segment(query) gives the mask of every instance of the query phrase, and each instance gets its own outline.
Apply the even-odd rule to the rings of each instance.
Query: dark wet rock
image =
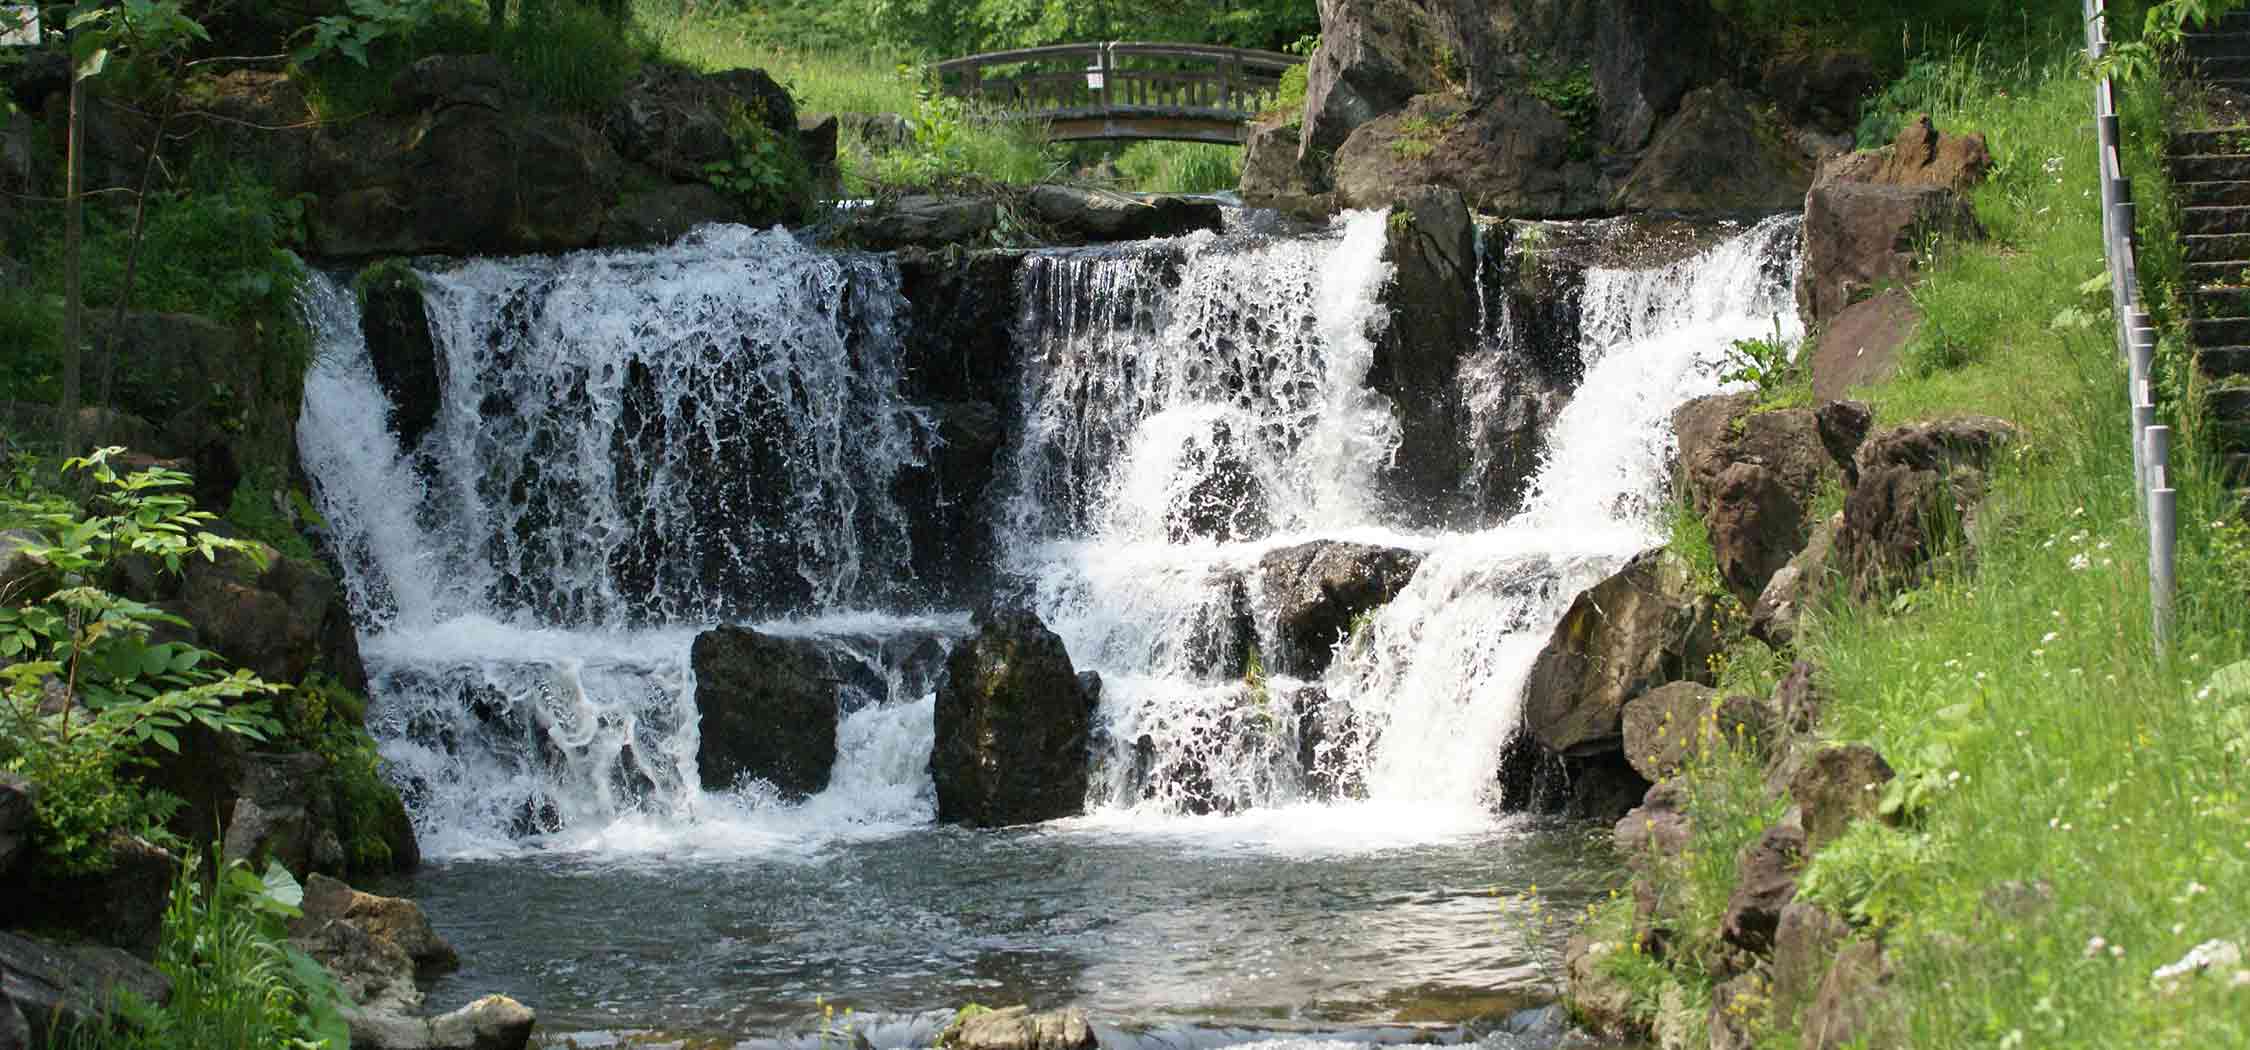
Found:
[[[1852,823],[1878,816],[1885,788],[1894,777],[1893,769],[1876,751],[1860,743],[1814,750],[1791,780],[1790,794],[1802,811],[1802,826],[1805,838],[1804,852],[1810,855],[1843,835]]]
[[[854,210],[838,223],[836,237],[844,242],[875,250],[892,250],[906,248],[941,248],[949,245],[981,243],[997,226],[1000,212],[995,201],[981,197],[962,197],[916,194]]]
[[[675,66],[651,62],[642,71],[611,106],[603,126],[616,152],[679,182],[696,182],[704,179],[707,165],[734,161],[738,148],[732,123],[739,113],[790,140],[800,133],[800,123],[790,93],[761,69],[735,69],[703,76]]]
[[[182,613],[194,626],[196,640],[234,665],[250,670],[271,682],[298,682],[315,666],[341,677],[362,676],[355,645],[349,654],[335,650],[334,620],[349,620],[341,588],[325,568],[310,560],[285,556],[273,548],[259,544],[265,566],[242,554],[223,554],[213,562],[194,557],[184,562],[179,595]]]
[[[68,1034],[82,1030],[100,1030],[108,1025],[122,994],[159,1006],[171,1001],[171,981],[150,964],[114,947],[55,943],[15,933],[0,932],[0,1047],[40,1047],[67,1044]],[[20,1041],[7,1042],[12,1034]]]
[[[27,849],[0,881],[0,928],[32,929],[66,935],[89,943],[122,949],[144,959],[153,958],[161,934],[163,917],[177,864],[171,853],[140,838],[114,832],[103,847],[108,854],[100,870],[81,873],[60,872],[34,847]]]
[[[1661,548],[1636,557],[1618,573],[1580,595],[1558,625],[1530,671],[1525,691],[1525,727],[1541,744],[1559,754],[1574,756],[1617,749],[1622,741],[1622,710],[1627,702],[1668,681],[1711,681],[1708,657],[1719,649],[1720,637],[1710,600],[1695,594],[1686,566]]]
[[[1762,954],[1771,951],[1784,908],[1793,901],[1806,854],[1804,830],[1787,817],[1767,829],[1758,840],[1743,847],[1737,859],[1737,879],[1721,921],[1720,934],[1723,941],[1747,952]]]
[[[1688,93],[1611,201],[1620,210],[1705,214],[1770,213],[1798,210],[1813,179],[1812,163],[1770,119],[1761,116],[1755,99],[1731,85],[1719,84]]]
[[[739,200],[703,183],[680,183],[625,193],[605,215],[597,237],[604,246],[620,246],[673,243],[700,225],[715,223],[740,223],[749,217]]]
[[[1321,43],[1310,59],[1301,152],[1308,159],[1335,152],[1356,129],[1369,121],[1403,107],[1413,96],[1440,89],[1443,80],[1431,59],[1447,47],[1437,15],[1413,0],[1320,0]]]
[[[842,187],[839,148],[841,125],[834,116],[820,117],[800,117],[796,143],[810,173],[810,192],[815,199],[832,200],[841,194]]]
[[[19,858],[29,851],[34,824],[34,814],[39,791],[37,786],[16,774],[0,771],[0,878],[7,876]]]
[[[1085,1013],[1075,1008],[1035,1013],[1025,1006],[1015,1006],[977,1014],[958,1020],[939,1036],[938,1045],[949,1050],[1094,1050],[1099,1044]]]
[[[348,1013],[353,1050],[521,1050],[528,1045],[537,1019],[532,1010],[505,996],[496,995],[484,997],[448,1014],[427,1018],[370,1010],[353,1011]]]
[[[1813,530],[1812,509],[1824,485],[1838,482],[1840,472],[1825,446],[1814,409],[1756,410],[1754,395],[1737,394],[1698,399],[1676,411],[1673,422],[1680,441],[1680,462],[1693,506],[1706,524],[1722,581],[1746,608],[1754,605],[1769,582],[1806,544]]]
[[[1025,196],[1025,206],[1033,217],[1068,243],[1090,243],[1178,236],[1200,230],[1218,230],[1221,225],[1221,208],[1215,200],[1169,195],[1139,195],[1058,185],[1042,185],[1034,188]]]
[[[1988,472],[1995,457],[2019,434],[2014,424],[1989,417],[1963,417],[1900,427],[1868,439],[1858,452],[1859,481],[1847,496],[1834,556],[1856,597],[1866,601],[1918,585],[1937,559],[1962,548],[1965,538],[1973,535],[1988,486]]]
[[[748,780],[764,781],[791,798],[807,796],[826,788],[836,757],[836,728],[839,711],[839,683],[818,643],[810,639],[778,637],[731,625],[699,634],[690,653],[696,681],[696,705],[701,721],[698,765],[705,790],[729,790]]]
[[[1843,518],[1839,512],[1815,527],[1804,548],[1770,579],[1751,608],[1750,634],[1776,648],[1785,648],[1793,644],[1801,621],[1806,612],[1829,595],[1836,586],[1836,573],[1831,563],[1837,533],[1842,529]]]
[[[1334,541],[1318,541],[1269,552],[1261,559],[1256,573],[1264,603],[1276,616],[1273,651],[1264,655],[1273,671],[1305,677],[1316,677],[1328,667],[1335,645],[1342,641],[1356,620],[1388,603],[1404,588],[1425,556],[1403,549]]]
[[[1349,704],[1335,701],[1321,687],[1309,686],[1297,691],[1289,700],[1297,719],[1298,761],[1308,793],[1316,799],[1331,800],[1364,797],[1363,766],[1351,758],[1362,742],[1363,732],[1358,715]]]
[[[1788,1020],[1810,1005],[1825,979],[1828,968],[1853,930],[1848,923],[1817,905],[1802,901],[1792,901],[1782,908],[1773,941],[1772,966],[1772,995],[1777,1019]]]
[[[902,390],[910,400],[927,403],[963,403],[1010,397],[1018,363],[1013,331],[1019,311],[1018,274],[1021,255],[979,251],[962,256],[915,252],[899,256],[900,288],[909,310],[901,335],[904,341]]]
[[[948,659],[946,681],[937,690],[934,745],[930,762],[941,822],[991,827],[1033,823],[1082,813],[1089,780],[1089,743],[1096,700],[1083,691],[1062,640],[1027,610],[993,610],[981,617],[976,635],[957,646]]]
[[[995,477],[1007,435],[1006,421],[999,406],[987,401],[937,403],[926,408],[928,426],[920,429],[920,463],[903,469],[894,483],[894,496],[907,513],[916,577],[942,594],[960,596],[970,594],[986,579],[991,552],[991,520],[985,511],[988,491]]]
[[[361,307],[361,326],[373,371],[390,404],[390,420],[402,450],[414,450],[434,424],[442,403],[445,362],[438,350],[429,322],[420,276],[400,261],[364,270],[355,284]]]
[[[1266,495],[1255,465],[1251,462],[1247,435],[1238,434],[1232,424],[1221,421],[1189,440],[1180,457],[1180,473],[1197,480],[1173,494],[1163,513],[1168,540],[1174,544],[1206,539],[1223,543],[1246,540],[1267,534],[1271,527]]]
[[[415,901],[362,892],[332,878],[314,873],[305,880],[302,915],[291,922],[292,932],[310,930],[331,921],[351,924],[370,936],[396,945],[413,964],[416,977],[427,978],[459,969],[460,959],[455,949],[436,933],[425,912]]]
[[[1386,466],[1385,484],[1401,503],[1433,521],[1445,501],[1459,491],[1467,466],[1460,436],[1467,427],[1458,378],[1462,359],[1475,346],[1478,321],[1476,231],[1460,192],[1439,186],[1401,191],[1389,220],[1386,255],[1395,272],[1382,297],[1389,319],[1376,346],[1366,385],[1388,397],[1400,428],[1400,444]]]

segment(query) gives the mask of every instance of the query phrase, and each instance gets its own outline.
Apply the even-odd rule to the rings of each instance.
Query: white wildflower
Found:
[[[2081,553],[2070,558],[2069,567],[2074,571],[2084,571],[2090,567],[2091,561],[2087,554]]]

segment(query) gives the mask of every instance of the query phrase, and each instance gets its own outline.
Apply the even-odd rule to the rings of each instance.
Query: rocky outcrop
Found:
[[[292,931],[312,929],[329,922],[347,923],[375,938],[393,943],[414,965],[414,974],[425,979],[458,969],[461,961],[455,949],[438,935],[421,907],[412,900],[361,892],[337,880],[314,873],[305,880],[301,916],[292,922]]]
[[[1619,855],[1637,871],[1648,872],[1651,858],[1677,856],[1691,841],[1693,829],[1691,820],[1684,811],[1684,797],[1679,785],[1671,780],[1653,784],[1646,792],[1640,804],[1615,823],[1611,839]]]
[[[1474,107],[1458,93],[1417,97],[1404,108],[1360,124],[1335,153],[1333,179],[1340,202],[1347,207],[1370,208],[1396,204],[1404,191],[1421,186],[1440,186],[1456,190],[1478,211],[1552,218],[1594,215],[1606,202],[1591,161],[1573,155],[1573,128],[1547,103],[1529,94],[1506,94]]]
[[[1813,179],[1812,161],[1788,137],[1787,129],[1761,119],[1755,98],[1728,84],[1699,88],[1682,99],[1679,109],[1663,126],[1611,202],[1618,210],[1709,214],[1742,213],[1762,214],[1798,210]]]
[[[1805,248],[1796,294],[1807,325],[1823,327],[1839,316],[1848,305],[1890,286],[1910,284],[1928,247],[1943,240],[1979,238],[1984,234],[1964,193],[1984,178],[1992,163],[1980,136],[1940,136],[1925,119],[1904,129],[1890,148],[1840,157],[1825,166],[1805,200]]]
[[[1661,782],[1681,770],[1689,759],[1700,753],[1716,730],[1711,718],[1719,695],[1711,688],[1692,682],[1674,682],[1655,688],[1625,704],[1622,713],[1623,747],[1628,760],[1643,777],[1652,782]]]
[[[1752,636],[1778,649],[1792,645],[1804,614],[1835,590],[1836,574],[1832,561],[1836,538],[1843,525],[1843,516],[1838,512],[1816,526],[1803,549],[1770,579],[1751,608],[1750,631]]]
[[[20,856],[27,856],[33,830],[38,791],[37,786],[15,774],[0,770],[0,878],[6,878]]]
[[[358,892],[338,881],[314,874],[306,882],[302,914],[290,922],[289,941],[332,973],[362,1012],[403,1015],[421,1006],[424,997],[418,981],[458,969],[460,957],[435,932],[420,907],[411,901]]]
[[[1059,185],[1042,185],[1034,188],[1023,198],[1028,212],[1064,243],[1091,243],[1179,236],[1200,230],[1218,231],[1221,225],[1221,208],[1216,200],[1170,195],[1140,195]]]
[[[1416,551],[1337,541],[1320,541],[1271,551],[1260,560],[1255,576],[1265,607],[1275,612],[1274,645],[1264,657],[1270,670],[1311,680],[1327,670],[1335,648],[1358,618],[1385,605],[1403,589],[1425,556]]]
[[[1814,525],[1811,512],[1823,486],[1839,480],[1839,469],[1824,443],[1815,409],[1755,410],[1755,394],[1738,394],[1699,399],[1684,406],[1673,415],[1680,444],[1680,464],[1694,508],[1706,524],[1722,581],[1745,607],[1753,606],[1774,575],[1804,548]]]
[[[1904,1046],[1903,1020],[1885,989],[1894,977],[1893,966],[1878,942],[1855,938],[1839,949],[1800,1025],[1805,1046],[1818,1050],[1842,1050],[1848,1046],[1882,1050]]]
[[[930,762],[941,822],[993,827],[1033,823],[1082,813],[1088,786],[1092,717],[1100,695],[1076,673],[1061,639],[1027,610],[990,610],[981,617],[977,633],[954,649],[946,664],[946,679],[936,692],[934,744]]]
[[[1302,126],[1296,119],[1254,123],[1246,134],[1239,192],[1246,203],[1256,207],[1288,207],[1327,189],[1325,167],[1305,158],[1302,149]]]
[[[1311,159],[1337,150],[1359,126],[1404,106],[1414,96],[1441,89],[1444,78],[1431,60],[1448,47],[1438,15],[1414,0],[1320,0],[1321,42],[1309,61],[1301,153]]]
[[[1385,481],[1395,499],[1420,511],[1426,521],[1435,517],[1443,501],[1458,492],[1466,467],[1460,435],[1466,426],[1458,379],[1462,357],[1474,347],[1478,321],[1476,231],[1460,192],[1440,187],[1422,187],[1401,192],[1388,224],[1386,253],[1395,273],[1382,298],[1388,315],[1367,376],[1367,386],[1389,397],[1400,431],[1400,444],[1387,463]]]
[[[940,248],[956,244],[971,245],[986,241],[999,224],[999,205],[990,198],[911,194],[851,211],[839,222],[833,236],[836,240],[872,250],[894,250],[906,248]]]
[[[193,624],[193,640],[239,667],[250,670],[271,682],[294,683],[316,666],[346,680],[365,680],[341,589],[328,571],[313,561],[285,556],[270,546],[257,543],[264,565],[243,554],[225,554],[213,561],[186,559],[179,582],[178,611]]]
[[[777,637],[728,625],[698,635],[690,652],[696,683],[696,705],[701,721],[698,763],[705,790],[733,790],[746,781],[763,781],[789,797],[803,797],[825,789],[836,757],[836,729],[839,710],[837,681],[819,645],[810,639]]]
[[[1807,855],[1805,831],[1787,816],[1740,850],[1736,865],[1736,883],[1720,922],[1720,937],[1725,942],[1747,952],[1763,954],[1771,952],[1783,911],[1795,898],[1798,878]]]
[[[1767,57],[1760,68],[1760,90],[1790,122],[1825,134],[1838,135],[1852,132],[1860,120],[1862,104],[1881,84],[1873,59],[1864,52],[1830,48],[1815,48],[1783,51]]]
[[[354,283],[361,307],[361,326],[373,372],[389,403],[390,423],[402,450],[413,452],[434,424],[441,406],[446,366],[430,327],[421,277],[405,264],[396,261],[363,271]]]
[[[145,1003],[164,1006],[171,998],[171,981],[148,963],[114,947],[57,944],[13,933],[0,932],[0,1047],[40,1047],[67,1044],[71,1032],[104,1030],[115,1015],[120,996],[127,994]]]
[[[1622,710],[1628,702],[1663,684],[1680,681],[1712,682],[1707,658],[1722,646],[1712,600],[1695,593],[1686,566],[1662,549],[1639,556],[1615,575],[1583,593],[1576,599],[1534,662],[1525,686],[1525,728],[1541,745],[1558,754],[1578,755],[1615,750],[1622,742]]]
[[[1855,456],[1858,480],[1847,496],[1833,557],[1857,597],[1868,600],[1919,584],[1936,558],[1958,550],[1974,534],[1992,460],[2017,437],[2015,425],[1989,417],[1964,417],[1899,427],[1867,439]]]
[[[936,1045],[947,1050],[1095,1050],[1099,1043],[1084,1012],[1076,1008],[1034,1013],[1025,1005],[969,1014],[958,1020],[940,1034]]]

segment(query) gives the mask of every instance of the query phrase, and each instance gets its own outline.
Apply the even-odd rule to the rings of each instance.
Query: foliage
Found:
[[[999,126],[978,117],[963,100],[946,95],[911,71],[901,70],[900,76],[919,80],[909,121],[913,141],[909,146],[875,155],[869,181],[888,187],[915,187],[951,184],[973,177],[1005,182],[1026,183],[1040,181],[1055,174],[1055,162],[1046,147],[1030,144],[1020,122]]]
[[[373,50],[386,40],[396,41],[410,38],[435,19],[443,0],[347,0],[345,13],[321,16],[313,21],[307,40],[292,53],[292,60],[302,66],[308,66],[333,54],[347,59],[364,68],[369,66]]]
[[[45,404],[54,401],[61,364],[62,337],[61,305],[56,298],[35,289],[0,287],[0,346],[10,347],[12,352],[0,356],[0,401],[10,400]]]
[[[1761,402],[1773,397],[1800,377],[1798,345],[1785,340],[1777,317],[1773,337],[1732,340],[1728,349],[1726,369],[1721,378],[1724,383],[1749,383]]]
[[[161,1008],[143,1003],[126,1004],[125,1015],[131,1027],[110,1031],[76,1033],[62,1044],[72,1050],[345,1050],[349,1045],[348,994],[327,970],[287,940],[287,922],[301,915],[303,888],[285,868],[272,861],[261,875],[240,861],[222,862],[214,845],[209,877],[193,858],[173,880],[156,965],[172,981],[172,998]]]
[[[498,30],[466,0],[349,0],[346,13],[319,18],[291,60],[309,81],[309,96],[319,114],[330,119],[346,118],[387,107],[393,80],[416,61],[434,54],[489,51],[505,59],[537,105],[561,111],[596,112],[616,99],[659,48],[648,33],[635,26],[620,27],[614,17],[584,0],[553,0]]]
[[[287,743],[323,756],[338,805],[338,830],[351,871],[390,870],[393,860],[389,834],[409,821],[396,790],[383,778],[376,743],[364,728],[367,700],[327,673],[315,671],[279,698],[280,718]]]
[[[534,100],[552,109],[581,112],[598,112],[622,95],[644,63],[656,55],[655,46],[636,30],[620,27],[613,17],[578,0],[559,0],[548,5],[541,17],[520,19],[503,33],[495,48],[524,82]]]
[[[1665,949],[1667,964],[1690,989],[1705,996],[1723,969],[1724,948],[1717,932],[1737,879],[1738,854],[1783,815],[1787,800],[1768,797],[1763,787],[1762,763],[1751,744],[1728,736],[1709,724],[1703,727],[1710,744],[1696,750],[1676,780],[1691,830],[1689,841],[1675,857],[1653,852],[1644,861],[1655,874],[1655,924],[1674,934]]]
[[[209,34],[201,24],[186,15],[179,0],[124,0],[118,3],[104,3],[99,0],[81,0],[67,17],[74,74],[80,81],[103,75],[113,55],[123,52],[145,57],[178,49],[197,41],[209,41]]]
[[[1135,143],[1123,150],[1116,159],[1116,169],[1125,185],[1143,192],[1204,193],[1232,190],[1240,184],[1243,151],[1238,147],[1203,143],[1151,141]]]
[[[738,199],[753,215],[782,214],[807,195],[812,175],[794,137],[784,137],[770,128],[760,114],[751,113],[738,102],[733,102],[727,125],[735,148],[732,159],[706,164],[705,177],[714,186]]]
[[[1572,160],[1590,159],[1594,151],[1594,134],[1598,125],[1600,102],[1589,65],[1581,64],[1532,77],[1525,85],[1525,91],[1553,109],[1569,128],[1568,154]]]
[[[276,472],[269,469],[245,475],[232,493],[225,519],[249,538],[267,544],[288,557],[309,560],[314,557],[314,551],[297,524],[303,511],[311,511],[309,503],[300,491],[289,489],[280,484]]]
[[[50,534],[52,544],[31,549],[58,577],[59,588],[39,601],[0,607],[0,657],[15,661],[0,671],[0,764],[41,784],[36,834],[45,852],[66,870],[89,870],[106,862],[103,840],[115,827],[153,836],[178,802],[128,782],[122,774],[148,762],[148,748],[179,752],[179,731],[191,725],[263,741],[276,727],[259,703],[229,703],[270,693],[274,688],[246,672],[225,673],[204,665],[214,658],[191,645],[150,641],[159,625],[184,625],[178,617],[103,589],[102,582],[129,556],[176,574],[187,557],[257,556],[253,546],[200,531],[212,516],[191,509],[184,474],[157,467],[120,477],[107,461],[122,450],[109,449],[65,463],[66,470],[82,471],[102,487],[91,501],[100,512],[83,514],[46,505],[17,511]]]

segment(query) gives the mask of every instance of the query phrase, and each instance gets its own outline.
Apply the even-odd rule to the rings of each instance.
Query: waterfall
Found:
[[[359,624],[371,679],[371,724],[432,854],[454,855],[537,844],[586,849],[765,849],[927,823],[934,659],[971,629],[917,572],[915,508],[900,498],[939,445],[932,413],[904,394],[909,316],[896,265],[884,256],[816,252],[779,232],[712,226],[669,248],[466,262],[418,269],[439,393],[428,432],[402,448],[381,344],[370,346],[350,288],[316,277],[304,297],[319,340],[299,440]],[[1378,480],[1402,443],[1392,404],[1367,386],[1386,323],[1385,215],[1355,212],[1316,236],[1225,235],[1029,253],[1017,263],[1014,389],[976,393],[1012,408],[987,507],[1003,597],[1026,600],[1064,640],[1075,663],[1104,677],[1092,807],[1113,821],[1318,805],[1337,820],[1389,826],[1338,799],[1482,816],[1529,664],[1572,598],[1653,541],[1675,406],[1718,388],[1728,341],[1796,327],[1790,296],[1796,221],[1772,219],[1695,258],[1654,270],[1594,270],[1562,293],[1579,297],[1578,391],[1526,420],[1503,381],[1527,349],[1507,302],[1478,303],[1484,343],[1464,356],[1459,382],[1469,442],[1504,416],[1549,438],[1518,512],[1451,533],[1412,529],[1381,498]],[[697,632],[723,622],[815,639],[849,666],[829,789],[788,804],[758,787],[702,791],[690,647]],[[1320,539],[1404,549],[1422,560],[1396,600],[1355,625],[1324,672],[1271,666],[1280,614],[1268,592],[1268,554]]]

